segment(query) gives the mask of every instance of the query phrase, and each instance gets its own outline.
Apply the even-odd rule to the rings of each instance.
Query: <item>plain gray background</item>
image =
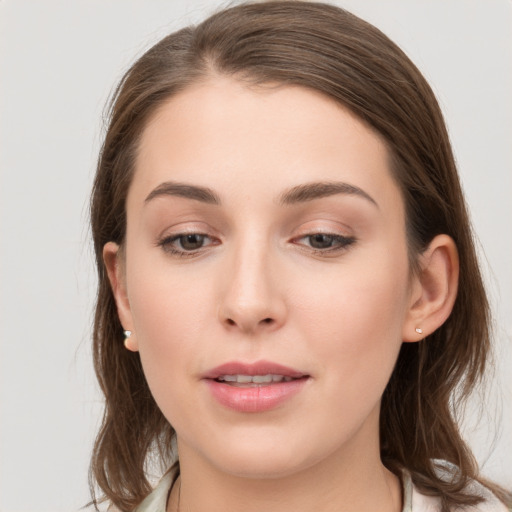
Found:
[[[109,92],[133,59],[168,32],[201,19],[220,5],[217,1],[127,0],[0,0],[0,230],[0,308],[0,407],[0,512],[69,512],[83,506],[88,500],[87,477],[88,459],[101,412],[101,402],[90,362],[90,338],[95,279],[87,222],[87,201],[102,133],[101,113]],[[512,238],[512,137],[512,3],[508,0],[343,0],[336,2],[380,27],[408,53],[430,81],[444,109],[476,231],[485,255],[484,266],[496,319],[497,371],[481,422],[477,422],[478,396],[471,408],[465,431],[487,475],[512,488]]]

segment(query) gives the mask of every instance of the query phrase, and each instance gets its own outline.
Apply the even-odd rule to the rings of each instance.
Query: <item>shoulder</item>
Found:
[[[477,490],[476,494],[480,495],[485,500],[474,506],[470,506],[459,509],[459,512],[509,512],[509,510],[491,491],[480,484],[473,482],[472,484],[475,490]],[[413,485],[412,494],[412,508],[411,512],[440,512],[440,501],[437,497],[422,495]]]
[[[158,484],[150,494],[139,504],[135,510],[135,512],[165,512],[167,507],[167,502],[170,491],[179,473],[178,466],[174,465],[161,479]]]
[[[458,508],[456,512],[510,512],[506,505],[495,496],[492,491],[477,481],[471,481],[468,485],[467,490],[472,494],[482,497],[483,501],[477,505]],[[440,512],[441,508],[439,497],[423,495],[411,482],[409,493],[410,493],[409,508],[405,507],[403,512]]]
[[[134,512],[166,512],[168,496],[173,485],[179,473],[178,466],[174,465],[165,473],[151,493],[137,506]],[[111,504],[105,512],[121,512],[118,508]]]

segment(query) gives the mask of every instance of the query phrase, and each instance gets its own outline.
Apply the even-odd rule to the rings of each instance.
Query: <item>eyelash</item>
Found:
[[[293,240],[301,240],[317,236],[321,236],[330,238],[335,245],[331,247],[320,249],[309,246],[308,251],[314,254],[326,257],[337,254],[346,250],[353,244],[357,241],[355,237],[348,237],[336,234],[330,233],[317,232],[307,234]]]
[[[175,242],[186,237],[190,236],[203,237],[211,240],[211,237],[203,233],[195,232],[188,233],[180,233],[166,237],[159,241],[157,245],[163,248],[164,251],[174,256],[183,257],[183,258],[196,256],[201,250],[205,246],[199,247],[201,248],[194,250],[178,249],[172,244]],[[206,247],[213,245],[218,245],[218,243],[214,242],[207,245]]]
[[[203,233],[193,232],[189,233],[180,233],[166,237],[158,241],[157,245],[161,247],[166,253],[183,258],[189,258],[194,257],[200,254],[204,248],[214,245],[219,245],[219,241],[214,241],[207,235]],[[317,236],[329,237],[336,246],[320,249],[310,246],[304,249],[313,254],[326,257],[343,252],[356,242],[356,237],[348,237],[336,234],[319,232],[306,234],[291,241],[303,240]],[[204,237],[204,239],[210,239],[211,243],[194,250],[178,249],[172,244],[189,236]]]

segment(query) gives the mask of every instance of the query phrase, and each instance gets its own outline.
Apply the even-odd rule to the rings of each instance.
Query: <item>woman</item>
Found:
[[[451,405],[465,398],[484,372],[489,345],[489,314],[465,207],[445,126],[434,95],[417,69],[397,47],[377,29],[343,10],[324,4],[291,1],[248,4],[224,10],[197,26],[172,34],[150,49],[126,74],[116,92],[93,191],[92,224],[99,276],[94,345],[97,374],[106,398],[105,417],[93,454],[92,475],[117,510],[157,511],[214,510],[450,510],[466,505],[482,511],[505,510],[506,493],[480,478],[473,458],[460,436]],[[146,478],[152,470],[166,472],[178,455],[178,459],[153,492]]]

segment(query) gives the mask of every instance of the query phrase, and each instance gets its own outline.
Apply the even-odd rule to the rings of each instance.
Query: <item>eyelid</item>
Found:
[[[177,233],[166,236],[159,240],[156,245],[169,255],[181,258],[191,258],[199,256],[207,251],[212,246],[219,245],[213,238],[206,234],[195,232],[197,233]],[[183,248],[181,249],[173,245],[177,241],[182,237],[193,234],[198,235],[210,240],[211,242],[196,249],[188,250]]]
[[[336,223],[338,227],[333,227],[331,222],[328,226],[324,225],[318,225],[318,222],[308,222],[301,226],[297,233],[289,240],[295,245],[308,254],[316,255],[320,257],[336,257],[349,250],[350,248],[357,240],[351,229],[346,226],[341,227],[340,223]],[[308,244],[300,241],[316,235],[322,235],[334,238],[334,246],[323,248],[316,248]]]
[[[292,239],[292,241],[300,240],[305,238],[312,237],[316,235],[322,235],[326,236],[331,237],[336,240],[351,243],[357,240],[354,236],[349,236],[333,233],[317,231],[318,232],[313,232],[307,233],[303,235],[297,236]]]
[[[338,222],[327,222],[329,223],[322,222],[321,224],[317,222],[306,222],[297,229],[293,237],[294,239],[310,235],[319,234],[349,238],[354,237],[354,233],[352,229],[346,225]]]
[[[182,221],[175,224],[169,225],[162,229],[157,236],[158,239],[162,239],[162,238],[175,235],[198,234],[206,234],[210,235],[212,230],[207,223],[200,221],[187,221]]]
[[[208,250],[212,246],[219,245],[220,241],[219,237],[214,235],[208,225],[203,222],[182,222],[167,228],[160,233],[156,238],[154,245],[162,250],[166,253],[171,256],[187,258],[191,258],[199,256]],[[183,248],[179,248],[175,243],[181,238],[191,235],[195,235],[203,237],[210,242],[196,249],[192,249],[188,250]]]

